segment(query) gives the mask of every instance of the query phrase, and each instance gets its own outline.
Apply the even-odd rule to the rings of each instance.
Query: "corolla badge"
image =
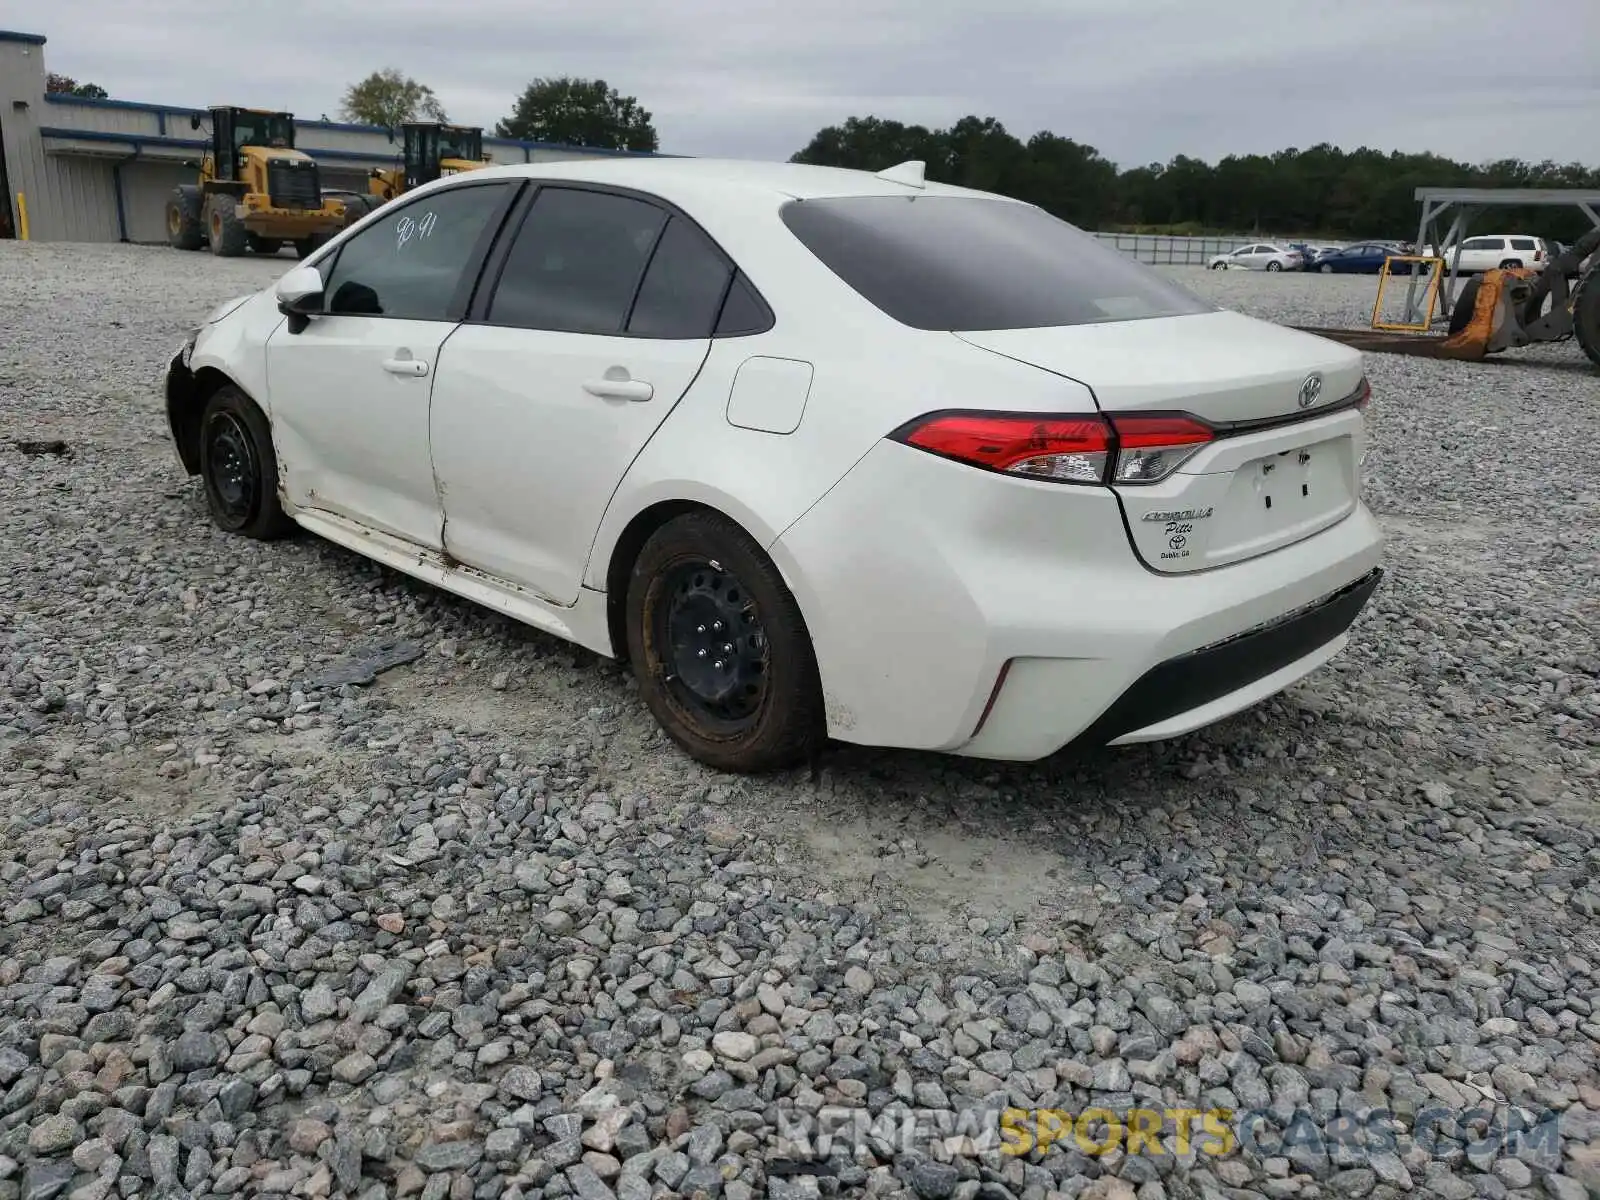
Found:
[[[1315,404],[1320,399],[1323,389],[1323,377],[1315,372],[1306,377],[1300,387],[1298,395],[1298,406],[1302,409],[1308,408]]]

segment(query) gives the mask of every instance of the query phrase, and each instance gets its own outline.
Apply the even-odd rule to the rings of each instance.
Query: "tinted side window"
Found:
[[[509,186],[496,184],[445,189],[408,204],[345,242],[326,277],[327,310],[332,313],[373,315],[422,320],[456,320],[461,315],[453,307],[468,268],[474,266],[480,243],[486,240],[510,192]]]
[[[790,201],[779,211],[790,232],[847,285],[894,320],[918,329],[953,331],[1034,328],[1156,318],[1214,311],[1213,307],[1143,264],[1035,207],[1001,199],[934,194],[921,196],[849,196]]]
[[[601,334],[620,334],[667,216],[662,209],[642,201],[618,195],[567,188],[542,187],[510,249],[486,318],[492,323],[544,330]]]
[[[1464,250],[1499,250],[1503,248],[1503,240],[1495,237],[1470,238],[1462,244]]]
[[[636,335],[660,338],[710,338],[733,273],[733,266],[700,230],[681,217],[672,217],[663,232],[638,293],[627,330]]]
[[[1512,238],[1511,243],[1512,247],[1519,250],[1531,251],[1536,249],[1536,245],[1534,239],[1528,238]]]
[[[772,326],[772,315],[741,271],[735,276],[719,317],[715,332],[718,337],[739,336],[764,332]]]

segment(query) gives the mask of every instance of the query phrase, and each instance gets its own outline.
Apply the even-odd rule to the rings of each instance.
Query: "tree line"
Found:
[[[1415,187],[1600,188],[1600,170],[1582,165],[1507,159],[1473,165],[1430,153],[1416,154],[1361,148],[1349,152],[1325,143],[1305,149],[1289,148],[1270,155],[1230,155],[1213,164],[1182,154],[1168,162],[1122,169],[1089,145],[1045,131],[1021,141],[994,118],[964,117],[945,130],[869,117],[854,117],[819,131],[791,161],[875,170],[909,159],[924,160],[929,179],[1002,193],[1035,204],[1086,229],[1181,234],[1293,234],[1342,238],[1414,238],[1420,213]],[[1571,242],[1590,226],[1578,209],[1537,207],[1524,210],[1499,210],[1476,221]]]
[[[1474,165],[1431,153],[1387,152],[1366,147],[1348,151],[1325,143],[1266,154],[1230,155],[1213,164],[1184,154],[1161,163],[1122,168],[1088,144],[1044,130],[1022,140],[994,118],[970,115],[941,130],[865,115],[820,130],[790,161],[874,170],[912,159],[925,161],[929,179],[1006,194],[1033,203],[1086,229],[1180,234],[1297,235],[1345,239],[1414,237],[1419,211],[1413,192],[1418,186],[1600,188],[1600,170],[1579,164],[1505,159]],[[603,81],[562,76],[532,80],[493,131],[499,136],[597,148],[656,151],[660,142],[649,110]],[[387,67],[350,86],[344,96],[345,119],[392,128],[407,120],[448,118],[431,88]],[[1495,211],[1492,224],[1571,242],[1589,227],[1575,207]]]

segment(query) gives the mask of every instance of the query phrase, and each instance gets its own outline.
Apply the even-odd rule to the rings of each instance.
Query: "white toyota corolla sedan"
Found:
[[[1304,333],[1217,309],[1036,206],[924,181],[918,163],[873,174],[798,165],[621,158],[486,169],[424,186],[379,209],[265,290],[217,308],[174,355],[165,386],[170,429],[184,470],[200,476],[216,524],[240,535],[267,539],[298,527],[602,654],[627,658],[655,718],[692,757],[724,769],[762,770],[800,761],[826,738],[1010,760],[1035,760],[1068,745],[1143,742],[1185,733],[1264,700],[1331,659],[1380,580],[1381,532],[1359,496],[1367,387],[1360,353]]]

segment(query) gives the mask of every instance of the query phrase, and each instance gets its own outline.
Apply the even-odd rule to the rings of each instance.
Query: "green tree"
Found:
[[[907,126],[895,121],[868,116],[848,118],[842,125],[826,127],[818,132],[808,145],[791,157],[791,162],[844,167],[862,170],[879,171],[906,161],[916,160],[925,162],[928,177],[944,182],[949,180],[949,144],[943,136],[920,125]]]
[[[575,146],[653,152],[658,149],[658,137],[652,123],[652,115],[632,96],[622,96],[604,81],[562,77],[535,79],[525,88],[510,114],[496,125],[497,136]]]
[[[48,73],[46,84],[46,92],[53,94],[64,94],[93,99],[105,99],[109,96],[105,88],[93,83],[81,83],[70,77],[55,73]]]
[[[445,111],[431,88],[407,76],[396,68],[388,67],[377,71],[347,88],[342,102],[341,115],[347,121],[393,129],[406,122],[421,120],[446,121]]]
[[[1600,169],[1579,164],[1506,159],[1474,165],[1427,153],[1405,153],[1362,147],[1349,151],[1324,143],[1303,150],[1292,146],[1271,154],[1228,155],[1215,165],[1189,155],[1121,170],[1092,148],[1046,130],[1021,143],[992,117],[967,116],[941,131],[866,115],[821,129],[792,161],[877,171],[910,158],[926,161],[928,178],[998,192],[1026,200],[1085,228],[1272,236],[1413,237],[1419,215],[1414,190],[1423,186],[1600,188]],[[1589,226],[1576,208],[1497,209],[1495,225],[1571,242]]]

